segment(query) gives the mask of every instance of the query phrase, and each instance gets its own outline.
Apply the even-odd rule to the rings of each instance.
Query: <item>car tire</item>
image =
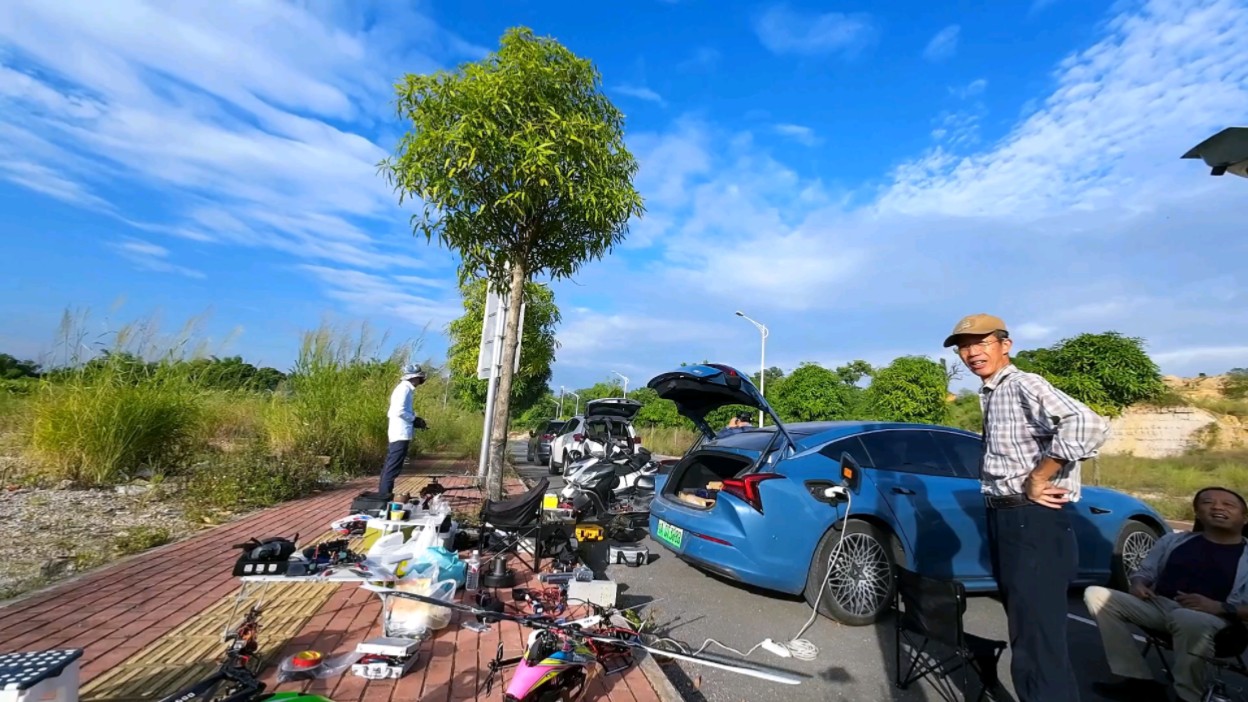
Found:
[[[822,615],[847,625],[862,626],[873,624],[891,608],[895,593],[894,567],[897,561],[894,539],[884,530],[867,522],[852,520],[846,523],[843,532],[836,529],[829,530],[819,542],[809,570],[804,596],[809,605],[816,608]],[[842,537],[844,541],[833,568],[837,570],[850,569],[854,580],[837,588],[828,587],[828,561]]]
[[[1155,528],[1137,520],[1132,519],[1125,522],[1115,542],[1111,562],[1111,587],[1124,591],[1130,590],[1129,576],[1139,565],[1160,536]]]
[[[555,461],[553,450],[548,462],[548,471],[550,475],[557,475],[560,473],[560,469]]]

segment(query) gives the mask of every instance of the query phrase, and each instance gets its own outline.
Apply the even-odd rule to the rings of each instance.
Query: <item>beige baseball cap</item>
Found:
[[[943,346],[948,347],[955,345],[955,337],[962,335],[983,335],[992,333],[996,331],[1009,331],[1004,321],[998,317],[984,313],[977,313],[962,318],[954,327],[951,333],[945,340]]]

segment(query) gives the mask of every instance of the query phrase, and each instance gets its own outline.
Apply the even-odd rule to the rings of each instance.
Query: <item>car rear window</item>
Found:
[[[565,422],[559,421],[552,421],[547,424],[544,433],[549,433],[558,434],[561,430],[565,424]]]
[[[760,452],[764,450],[771,441],[775,433],[772,429],[767,430],[743,431],[709,442],[717,446]]]

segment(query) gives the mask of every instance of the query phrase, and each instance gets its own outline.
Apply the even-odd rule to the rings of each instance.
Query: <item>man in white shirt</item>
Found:
[[[404,465],[415,427],[424,428],[426,422],[415,415],[413,407],[413,397],[415,389],[426,381],[426,376],[420,365],[408,364],[403,367],[400,381],[392,392],[387,415],[389,419],[388,437],[389,441],[387,458],[380,479],[379,492],[384,495],[392,494],[395,482]]]

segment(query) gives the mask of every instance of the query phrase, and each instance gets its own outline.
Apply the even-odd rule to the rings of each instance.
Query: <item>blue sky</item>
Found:
[[[679,361],[708,358],[755,368],[759,355],[757,330],[732,314],[738,308],[769,326],[768,365],[835,364],[858,357],[881,364],[900,354],[941,355],[940,341],[961,315],[986,310],[1005,317],[1022,349],[1081,333],[1114,330],[1143,337],[1165,373],[1191,374],[1248,365],[1248,239],[1242,231],[1248,184],[1178,157],[1212,132],[1248,121],[1248,4],[1243,0],[1026,0],[1010,3],[768,3],[640,0],[630,3],[448,2],[83,3],[16,0],[0,4],[0,256],[0,351],[35,358],[49,351],[63,309],[90,309],[95,330],[158,311],[170,330],[201,313],[214,350],[288,368],[302,331],[323,320],[367,321],[397,340],[420,338],[422,355],[444,355],[443,326],[459,312],[452,254],[411,236],[407,215],[374,169],[405,128],[392,116],[392,83],[404,73],[447,67],[485,55],[508,26],[526,24],[597,63],[607,93],[624,112],[647,212],[614,255],[553,286],[564,316],[553,384],[578,387],[624,372],[635,386]]]

